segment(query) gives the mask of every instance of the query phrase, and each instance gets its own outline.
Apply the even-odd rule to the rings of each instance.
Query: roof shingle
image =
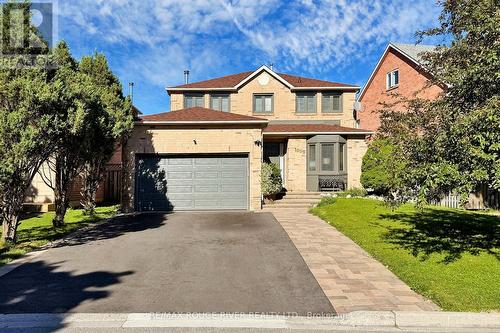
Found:
[[[173,87],[174,88],[230,88],[235,86],[253,73],[254,72],[246,72],[225,76],[207,80],[186,84]]]
[[[254,73],[250,71],[221,77],[187,84],[176,86],[171,88],[179,89],[181,88],[194,89],[198,88],[203,89],[233,88]],[[292,75],[280,73],[275,73],[277,74],[293,86],[297,88],[318,87],[333,87],[346,88],[353,87],[355,90],[357,87],[353,85],[341,83],[308,78]]]
[[[270,124],[264,129],[264,133],[338,133],[355,134],[357,133],[362,134],[371,133],[371,131],[367,130],[352,128],[345,127],[337,125],[321,124]]]
[[[143,122],[147,122],[151,121],[156,122],[215,122],[233,121],[242,122],[246,121],[253,122],[266,122],[266,119],[242,115],[226,112],[218,111],[211,109],[199,107],[190,108],[150,115],[142,116],[139,121]]]

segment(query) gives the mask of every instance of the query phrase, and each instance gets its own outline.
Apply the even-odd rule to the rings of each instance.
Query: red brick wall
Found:
[[[117,164],[121,165],[122,163],[122,149],[121,145],[117,145],[113,154],[108,164]]]
[[[442,90],[439,86],[432,86],[422,90],[426,85],[428,78],[427,74],[411,61],[393,49],[389,50],[382,60],[372,79],[368,84],[362,97],[360,100],[362,104],[362,112],[357,113],[357,117],[360,121],[360,128],[377,131],[380,126],[380,120],[378,110],[382,108],[379,103],[385,102],[389,103],[394,101],[394,97],[389,93],[397,93],[409,98],[414,97],[416,93],[418,97],[430,99],[435,99]],[[388,91],[386,89],[386,74],[396,69],[399,69],[399,86]]]

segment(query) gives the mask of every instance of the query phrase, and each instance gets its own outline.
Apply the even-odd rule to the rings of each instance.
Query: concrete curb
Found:
[[[141,328],[243,328],[266,329],[313,330],[337,330],[351,328],[366,328],[395,330],[414,329],[450,329],[454,330],[467,329],[500,329],[500,313],[470,313],[444,312],[356,311],[344,315],[327,317],[323,316],[316,317],[312,315],[308,317],[255,314],[218,314],[202,313],[184,314],[162,313],[133,313],[129,314],[117,313],[47,314],[6,314],[0,315],[0,328],[37,328],[74,327]]]

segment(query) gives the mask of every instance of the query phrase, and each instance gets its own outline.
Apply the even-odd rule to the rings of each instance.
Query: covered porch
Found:
[[[357,129],[342,127],[337,125],[315,124],[271,124],[264,129],[263,154],[264,162],[279,164],[285,192],[315,192],[340,191],[361,186],[360,181],[362,158],[366,150],[366,138],[371,132]]]

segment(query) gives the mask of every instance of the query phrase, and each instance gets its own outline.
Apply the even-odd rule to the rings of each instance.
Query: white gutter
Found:
[[[358,86],[350,86],[346,87],[295,87],[291,89],[292,91],[299,90],[358,90],[361,88]]]
[[[263,132],[264,135],[319,135],[323,134],[332,135],[339,135],[354,134],[367,135],[371,135],[375,132],[368,131],[360,132],[344,132],[340,131],[328,132],[322,132],[316,131],[314,132]]]
[[[146,121],[136,121],[135,123],[139,125],[181,125],[198,124],[196,125],[203,124],[266,124],[269,122],[266,120],[252,120],[230,121],[150,121],[144,120]]]
[[[237,91],[237,89],[233,87],[223,88],[210,88],[206,87],[196,88],[181,88],[173,87],[171,88],[166,88],[166,90],[167,92],[172,91]]]
[[[362,88],[358,86],[349,86],[347,87],[293,87],[289,89],[292,91],[315,90],[341,90],[339,91],[346,90],[359,90]],[[166,88],[167,94],[168,92],[183,91],[202,91],[200,92],[209,91],[237,91],[238,89],[233,87],[223,88],[210,88],[206,87],[204,88]]]

